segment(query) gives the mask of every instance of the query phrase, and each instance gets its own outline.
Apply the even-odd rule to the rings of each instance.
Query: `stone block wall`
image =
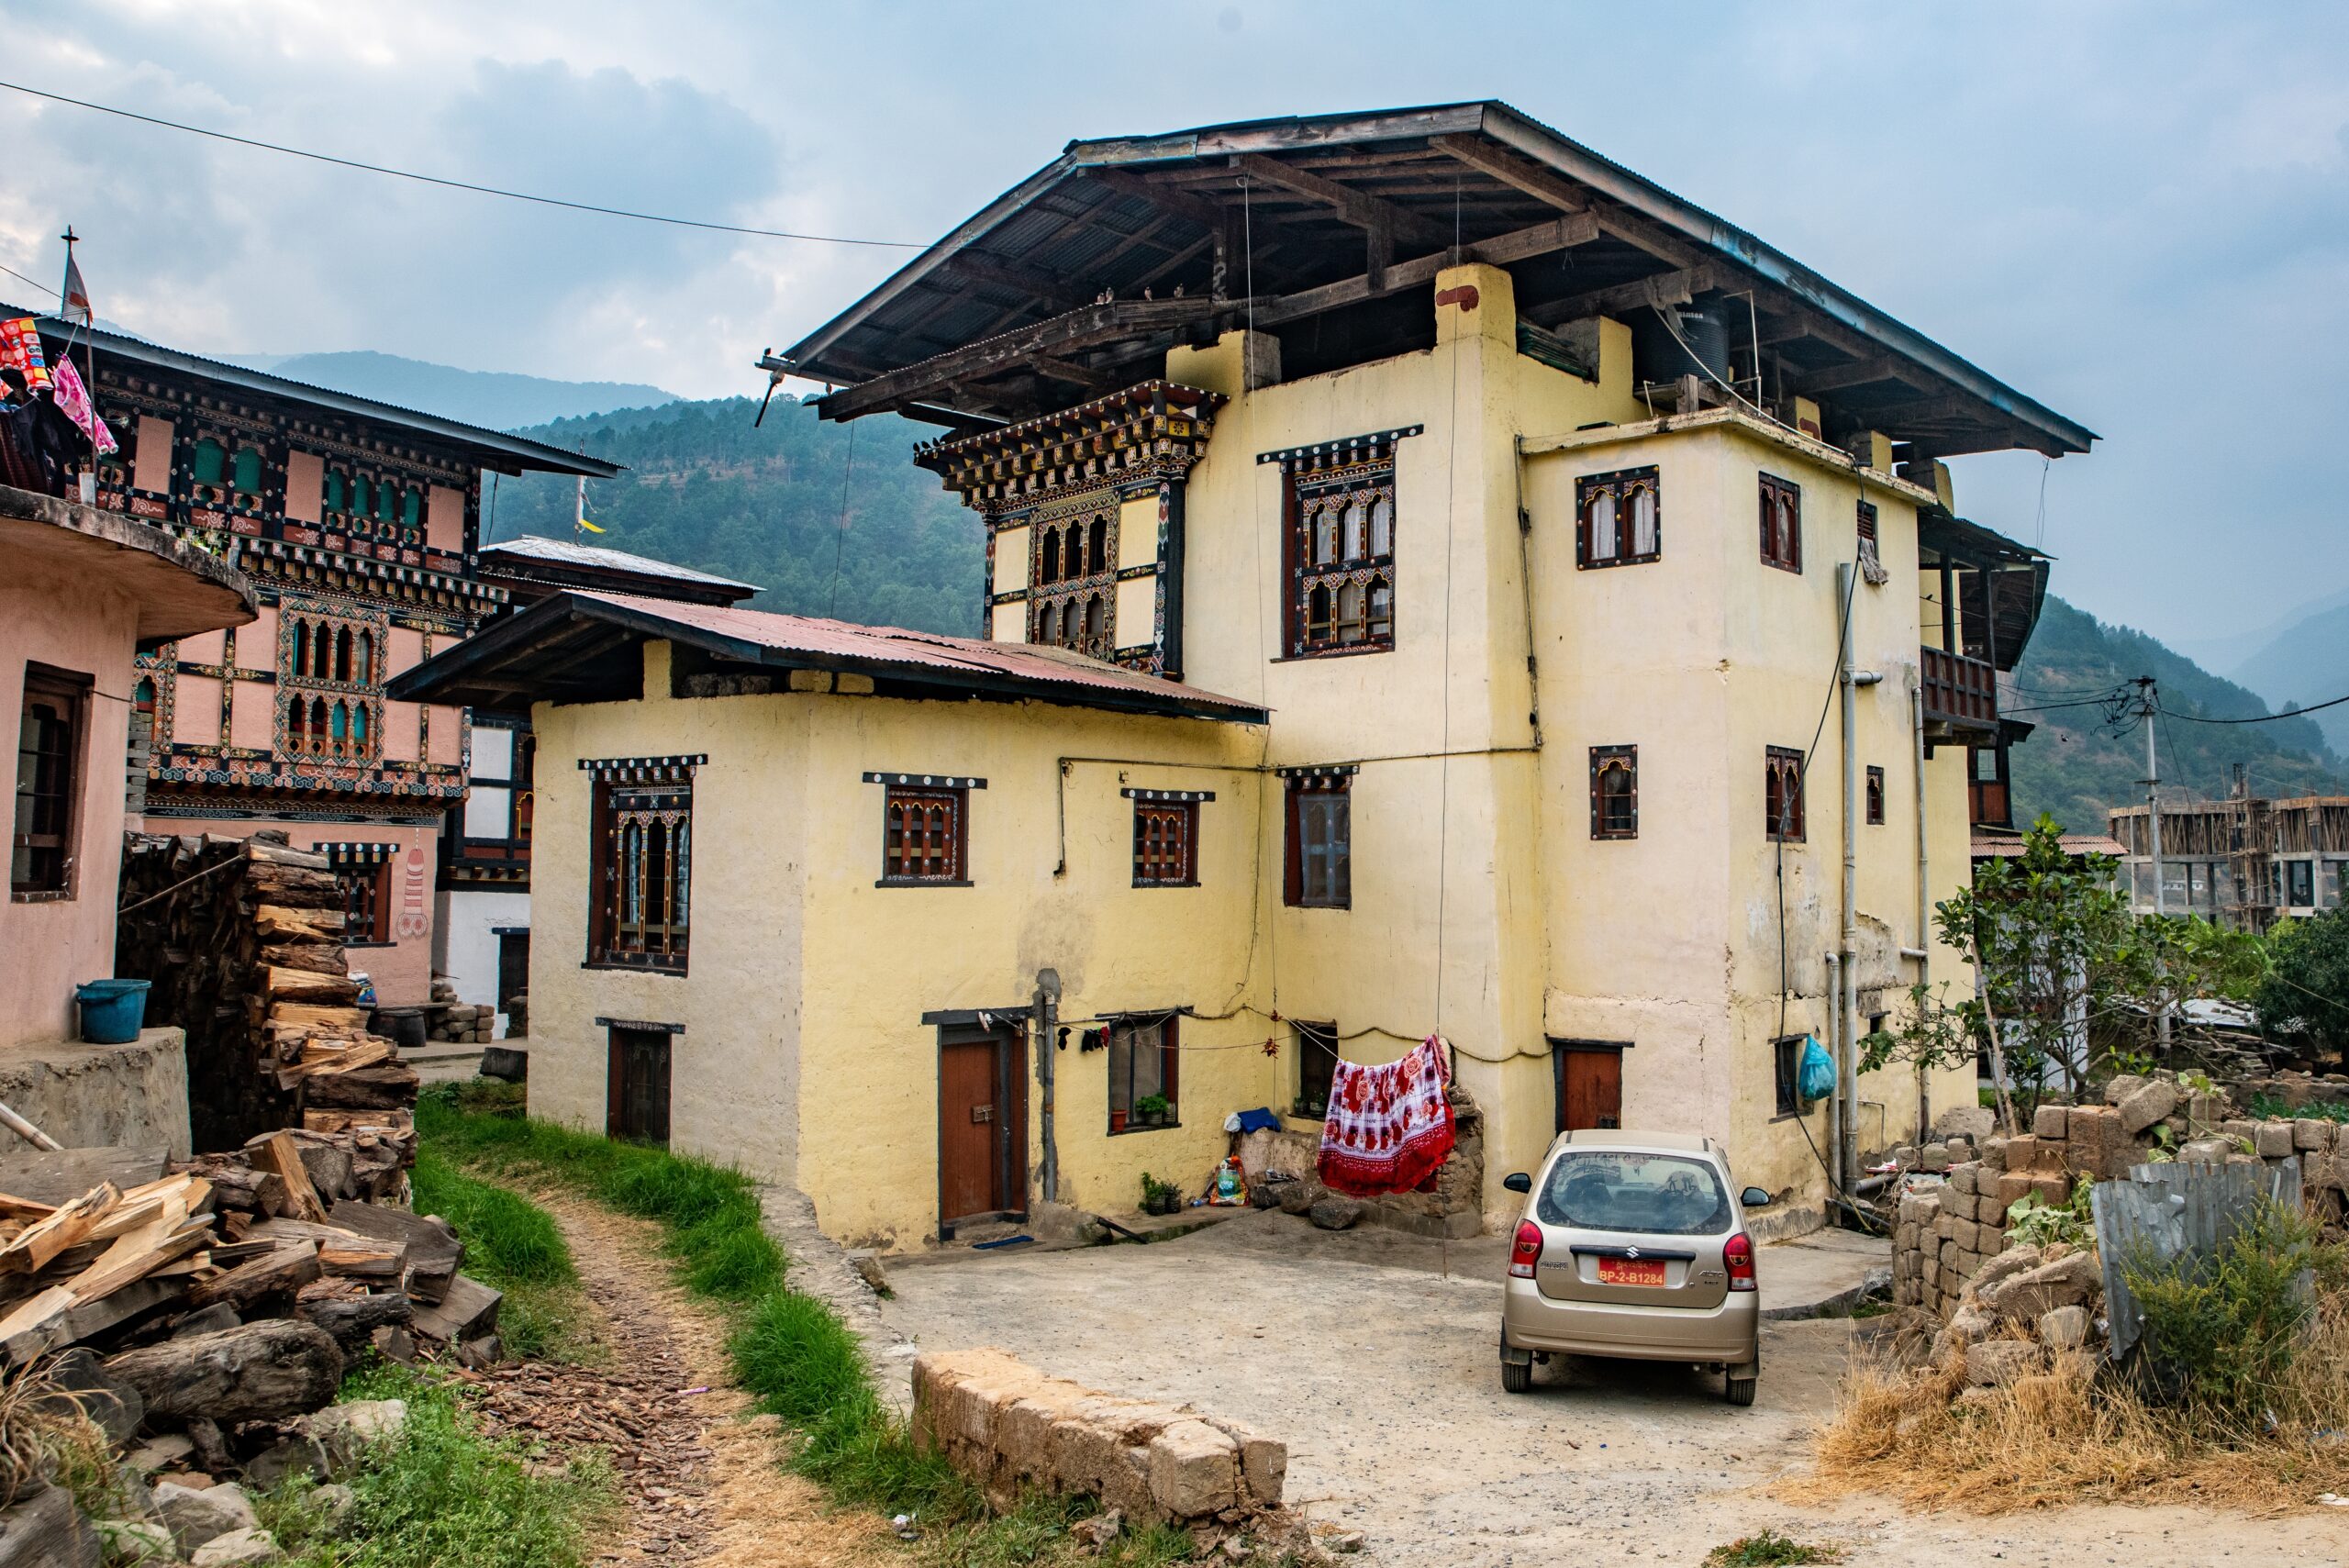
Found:
[[[73,1041],[23,1045],[0,1051],[0,1102],[5,1102],[67,1149],[110,1145],[167,1149],[173,1159],[186,1159],[192,1151],[189,1092],[184,1031],[174,1027],[144,1029],[134,1042],[109,1045]],[[0,1135],[0,1148],[11,1153],[30,1147],[11,1133]]]
[[[912,1367],[916,1437],[940,1450],[998,1507],[1008,1506],[1025,1489],[1092,1496],[1132,1521],[1191,1524],[1212,1520],[1231,1523],[1280,1505],[1286,1462],[1286,1445],[1183,1406],[1116,1397],[1041,1373],[999,1349],[920,1354]]]
[[[1897,1305],[1921,1307],[1947,1319],[1957,1310],[1968,1284],[2008,1249],[2008,1209],[2033,1192],[2049,1205],[2066,1202],[2078,1176],[2099,1182],[2118,1179],[2155,1152],[2165,1128],[2175,1158],[2189,1163],[2275,1163],[2288,1156],[2300,1160],[2304,1190],[2339,1204],[2349,1183],[2349,1126],[2321,1119],[2254,1120],[2232,1117],[2224,1095],[2188,1091],[2167,1077],[2113,1079],[2104,1106],[2040,1106],[2029,1134],[1984,1139],[1974,1161],[1951,1165],[1940,1184],[1915,1186],[1898,1197],[1894,1240],[1894,1298]]]

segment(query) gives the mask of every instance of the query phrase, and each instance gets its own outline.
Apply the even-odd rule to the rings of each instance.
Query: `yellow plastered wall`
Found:
[[[1071,1043],[1055,1056],[1062,1200],[1113,1212],[1136,1207],[1141,1172],[1202,1177],[1225,1150],[1224,1117],[1273,1100],[1279,1064],[1260,1050],[1269,1027],[1254,1016],[1183,1020],[1179,1128],[1109,1135],[1106,1053],[1078,1049],[1085,1018],[1186,1006],[1204,1016],[1230,1010],[1249,964],[1257,831],[1259,730],[1204,721],[1127,717],[1053,706],[796,694],[700,699],[668,698],[666,644],[649,646],[644,702],[540,707],[537,840],[547,868],[533,885],[533,1111],[583,1126],[603,1126],[607,1090],[606,1018],[684,1025],[672,1049],[674,1146],[792,1181],[811,1195],[827,1232],[865,1245],[918,1247],[937,1225],[938,1031],[925,1013],[1027,1007],[1041,968],[1059,971]],[[695,779],[694,939],[687,977],[584,968],[590,790],[578,759],[707,753]],[[969,795],[967,887],[880,887],[884,786],[861,780],[876,770],[985,778]],[[1213,790],[1201,808],[1198,887],[1133,888],[1129,788]],[[1030,1168],[1041,1156],[1041,1095],[1031,1080],[1028,1124]],[[1061,865],[1062,787],[1067,791],[1065,871]]]

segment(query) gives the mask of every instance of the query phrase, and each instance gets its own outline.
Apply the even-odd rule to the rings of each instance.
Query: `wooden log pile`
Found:
[[[117,942],[118,974],[151,981],[148,1021],[186,1029],[192,1128],[198,1149],[233,1148],[262,1133],[292,1127],[330,1132],[390,1113],[412,1110],[418,1080],[390,1041],[373,1034],[343,949],[344,894],[326,856],[289,847],[284,833],[266,829],[250,837],[128,835],[126,841]]]

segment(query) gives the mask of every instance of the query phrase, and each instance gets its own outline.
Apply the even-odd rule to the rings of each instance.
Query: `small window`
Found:
[[[340,514],[345,510],[347,502],[345,475],[340,469],[328,469],[324,483],[323,511],[330,516]]]
[[[369,477],[363,474],[353,476],[351,485],[351,510],[354,517],[363,518],[371,513],[373,503],[373,485]]]
[[[1351,906],[1351,774],[1334,773],[1294,776],[1287,780],[1286,902],[1292,906],[1347,908]]]
[[[1883,825],[1886,820],[1885,775],[1883,767],[1871,765],[1865,769],[1865,820],[1868,825]]]
[[[1802,1108],[1798,1077],[1801,1054],[1808,1037],[1797,1035],[1778,1039],[1772,1043],[1776,1114],[1781,1116],[1799,1114]]]
[[[1595,839],[1632,839],[1637,837],[1637,748],[1633,746],[1607,746],[1590,748],[1591,836]]]
[[[198,485],[217,487],[223,483],[227,461],[227,450],[220,441],[210,437],[198,439],[193,450],[191,478]]]
[[[1392,648],[1394,639],[1395,539],[1395,484],[1393,462],[1389,460],[1313,473],[1294,473],[1285,475],[1288,525],[1284,544],[1284,563],[1288,590],[1284,610],[1288,656]]]
[[[892,786],[887,789],[885,803],[885,847],[882,882],[894,884],[963,884],[967,797],[963,788]]]
[[[687,966],[691,865],[692,787],[689,783],[632,784],[608,781],[596,784],[591,886],[596,902],[591,928],[589,962],[649,968],[683,973]]]
[[[257,448],[244,447],[236,452],[232,467],[232,487],[241,500],[259,500],[262,486],[262,455]]]
[[[1325,1117],[1338,1053],[1338,1035],[1336,1023],[1292,1021],[1293,1040],[1297,1064],[1298,1091],[1293,1105],[1293,1115],[1318,1119]]]
[[[388,882],[391,869],[388,862],[382,864],[339,866],[334,874],[342,893],[346,922],[344,937],[347,943],[382,943],[390,941]]]
[[[1649,467],[1581,478],[1577,482],[1577,564],[1586,569],[1660,560],[1660,506],[1658,469]]]
[[[1178,1016],[1168,1014],[1111,1020],[1108,1029],[1108,1131],[1113,1134],[1147,1128],[1179,1126],[1179,1084]]]
[[[1799,842],[1805,840],[1804,782],[1804,760],[1801,751],[1771,746],[1765,755],[1765,816],[1768,839],[1779,841]]]
[[[1188,886],[1197,884],[1195,850],[1199,806],[1197,801],[1136,801],[1134,806],[1132,884],[1137,887]]]
[[[25,669],[21,703],[11,854],[11,892],[19,896],[62,896],[72,892],[84,716],[90,678],[28,662]]]
[[[2287,881],[2287,904],[2291,906],[2306,907],[2315,904],[2315,864],[2310,860],[2295,860],[2285,862]]]
[[[1766,473],[1760,475],[1759,496],[1761,560],[1767,565],[1799,573],[1802,570],[1799,485]]]

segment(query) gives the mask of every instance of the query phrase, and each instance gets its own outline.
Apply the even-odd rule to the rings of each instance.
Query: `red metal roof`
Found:
[[[1975,858],[2017,858],[2024,853],[2027,839],[2021,834],[1986,833],[1977,829],[1972,839],[1972,853]],[[2121,843],[2105,834],[2065,834],[2059,835],[2060,847],[2068,855],[2098,854],[2118,858],[2129,852]]]
[[[1264,706],[1108,663],[1075,651],[1049,646],[988,641],[889,627],[864,626],[838,620],[584,590],[570,590],[572,599],[607,603],[645,617],[779,651],[902,669],[916,676],[924,670],[989,675],[1055,688],[1058,700],[1082,703],[1087,691],[1211,710],[1241,721],[1262,722]]]

